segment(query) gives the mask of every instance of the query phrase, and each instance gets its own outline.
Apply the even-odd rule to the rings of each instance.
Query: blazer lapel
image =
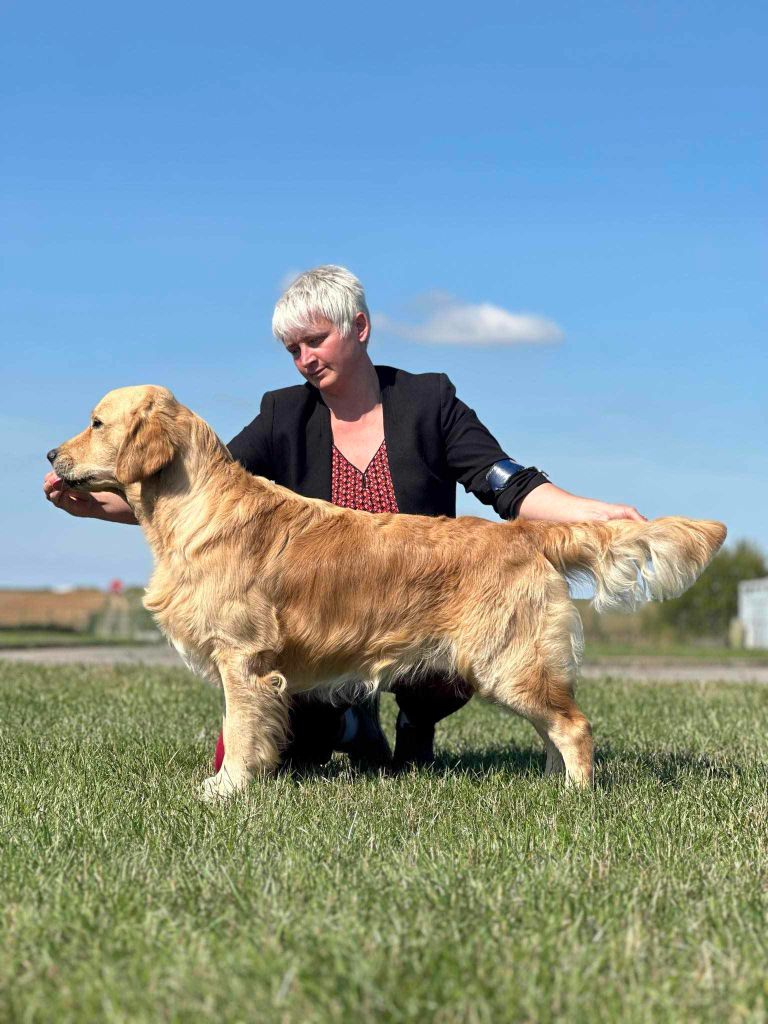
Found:
[[[299,490],[305,496],[318,498],[330,502],[332,493],[331,469],[332,463],[331,451],[332,439],[329,410],[317,393],[317,398],[307,420],[306,433],[306,454],[304,480]],[[314,391],[311,385],[306,385]]]
[[[408,430],[408,410],[404,408],[395,383],[395,372],[392,368],[377,366],[376,370],[379,380],[382,399],[384,430],[390,474],[399,512],[411,511],[404,507],[405,496],[403,483],[407,477],[407,464],[404,454],[408,450],[402,439]]]

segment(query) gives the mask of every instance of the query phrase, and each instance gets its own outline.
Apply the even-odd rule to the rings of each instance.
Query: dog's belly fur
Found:
[[[314,662],[289,649],[277,661],[277,669],[286,679],[289,692],[304,692],[318,689],[330,700],[353,699],[378,689],[388,690],[395,682],[410,682],[416,684],[428,673],[438,672],[448,677],[456,674],[456,650],[453,641],[446,637],[413,644],[397,650],[373,644],[369,657],[330,657]]]
[[[441,672],[447,676],[455,675],[457,662],[456,646],[451,636],[415,637],[380,628],[365,637],[349,623],[336,623],[337,642],[326,643],[321,651],[312,651],[294,639],[290,630],[281,630],[276,612],[277,632],[270,621],[264,636],[265,600],[257,599],[253,603],[260,608],[260,614],[248,614],[247,602],[221,592],[214,607],[226,607],[231,615],[233,604],[243,607],[240,617],[245,627],[241,635],[233,636],[231,616],[225,627],[208,613],[196,623],[190,622],[189,610],[200,587],[175,588],[173,601],[163,600],[161,587],[150,585],[144,604],[152,612],[162,631],[192,673],[219,687],[223,686],[216,653],[223,648],[241,650],[255,675],[273,673],[283,678],[288,692],[296,693],[320,690],[327,699],[344,699],[380,688],[386,689],[398,680],[407,679],[415,683],[426,673]],[[334,631],[327,621],[319,627]]]

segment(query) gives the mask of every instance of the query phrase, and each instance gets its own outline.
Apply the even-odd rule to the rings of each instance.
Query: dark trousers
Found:
[[[284,756],[286,760],[309,761],[322,761],[328,759],[342,731],[344,715],[351,703],[331,704],[308,694],[296,696],[293,700],[290,715],[291,740]],[[472,696],[472,689],[462,680],[433,673],[415,683],[405,680],[396,682],[392,688],[397,704],[413,727],[431,729],[438,722],[463,707]]]
[[[394,683],[393,690],[397,704],[408,720],[410,724],[416,727],[430,727],[457,711],[469,701],[473,692],[469,685],[461,679],[436,673],[421,678],[415,683],[405,680]]]
[[[293,697],[289,716],[290,740],[283,754],[283,761],[323,763],[329,759],[342,733],[344,715],[351,703],[331,704],[309,693]],[[392,688],[397,704],[412,726],[418,729],[431,729],[438,722],[463,707],[472,696],[472,689],[462,680],[438,674],[420,678],[415,685],[406,680],[396,682]],[[219,734],[214,760],[214,770],[218,772],[223,762],[224,755],[223,734]]]

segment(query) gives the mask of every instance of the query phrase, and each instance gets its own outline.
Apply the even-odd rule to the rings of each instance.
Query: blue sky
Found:
[[[288,273],[327,261],[347,265],[362,278],[378,319],[371,350],[375,360],[417,371],[444,370],[514,457],[547,470],[554,482],[577,493],[634,504],[649,516],[677,513],[725,520],[733,538],[750,537],[768,551],[765,312],[765,12],[758,4],[645,3],[422,5],[395,3],[368,11],[362,5],[138,4],[4,5],[0,20],[2,96],[0,340],[6,386],[0,416],[6,488],[0,585],[107,584],[112,577],[146,581],[151,561],[139,529],[70,519],[43,502],[44,452],[84,427],[89,409],[112,387],[136,383],[166,384],[227,440],[255,415],[262,391],[296,382],[295,370],[270,334],[271,310]],[[440,341],[431,316],[447,307],[470,325],[483,304],[512,317],[525,313],[550,321],[563,336],[557,341],[456,344]],[[485,513],[472,498],[461,497],[460,511]]]

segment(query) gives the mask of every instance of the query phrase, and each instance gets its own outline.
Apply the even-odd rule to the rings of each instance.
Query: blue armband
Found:
[[[508,486],[516,475],[526,468],[510,459],[504,459],[494,464],[489,470],[486,475],[486,481],[494,494],[498,494]]]

